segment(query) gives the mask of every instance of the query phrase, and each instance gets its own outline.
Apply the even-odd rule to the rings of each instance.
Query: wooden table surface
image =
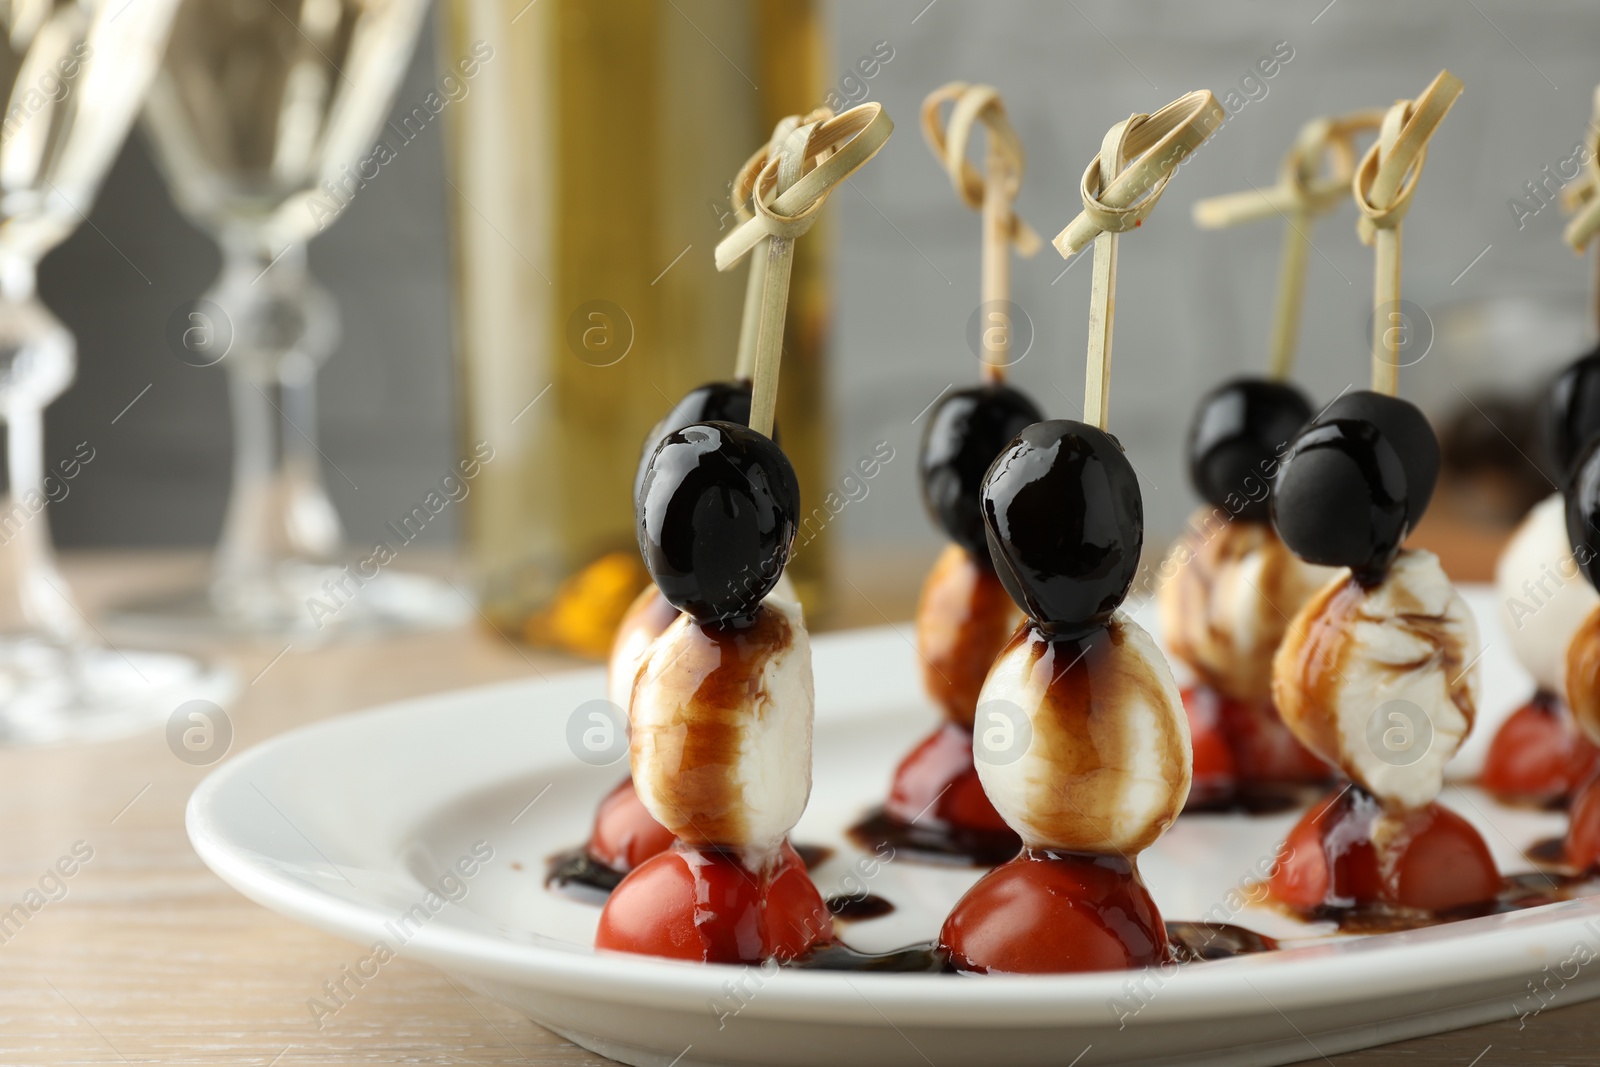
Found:
[[[305,1002],[350,956],[350,945],[260,908],[228,888],[195,857],[183,829],[184,802],[206,771],[177,760],[159,730],[122,740],[90,745],[0,751],[0,910],[21,899],[62,856],[92,848],[92,856],[26,924],[0,946],[0,1064],[497,1064],[584,1065],[607,1063],[424,966],[399,958],[319,1031]],[[571,667],[574,661],[515,647],[486,630],[463,631],[278,654],[283,646],[227,647],[218,652],[250,684],[228,710],[235,728],[234,753],[292,727],[385,701]],[[1600,1007],[1555,1003],[1520,1030],[1515,1020],[1324,1060],[1308,1041],[1306,1063],[1548,1067],[1600,1063]],[[68,572],[88,605],[198,572],[195,557],[120,555],[68,558]],[[845,587],[844,618],[876,620],[876,609]]]

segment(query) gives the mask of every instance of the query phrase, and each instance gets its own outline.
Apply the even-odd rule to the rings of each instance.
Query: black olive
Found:
[[[1317,417],[1316,422],[1324,423],[1339,419],[1358,419],[1374,424],[1393,448],[1404,468],[1406,480],[1407,526],[1413,530],[1423,517],[1435,488],[1441,464],[1441,453],[1437,438],[1425,415],[1413,404],[1397,397],[1370,391],[1348,392],[1337,398]]]
[[[1272,500],[1273,522],[1282,541],[1301,558],[1314,564],[1349,567],[1365,585],[1380,581],[1409,531],[1407,470],[1387,435],[1373,422],[1352,418],[1317,421],[1296,437],[1282,463]]]
[[[769,438],[731,421],[696,423],[666,435],[651,458],[638,499],[637,523],[640,552],[654,581],[668,602],[703,622],[744,620],[751,617],[781,576],[796,535],[800,503],[798,481],[788,458]]]
[[[1555,465],[1558,484],[1565,486],[1573,474],[1580,456],[1600,432],[1600,345],[1573,362],[1557,376],[1544,400],[1541,416],[1544,449],[1550,461]]]
[[[1104,625],[1125,598],[1137,572],[1143,541],[1143,508],[1136,474],[1116,439],[1091,425],[1071,420],[1051,420],[1027,426],[996,459],[983,480],[981,501],[990,555],[1002,583],[1014,601],[1049,633],[1065,636],[1079,635]]]
[[[1023,428],[1044,418],[1032,400],[1016,389],[1004,384],[984,384],[951,392],[938,401],[930,414],[922,444],[919,465],[924,503],[928,511],[949,538],[981,559],[987,559],[987,543],[979,500],[983,477],[996,457]]]
[[[688,393],[653,427],[644,440],[634,482],[634,499],[636,503],[651,458],[662,439],[672,432],[697,422],[723,421],[747,426],[749,422],[752,388],[752,383],[747,380],[711,382],[697,387]],[[775,429],[773,439],[778,439]]]
[[[1302,392],[1288,383],[1242,376],[1219,385],[1201,400],[1187,440],[1190,477],[1195,489],[1209,503],[1247,521],[1264,522],[1270,520],[1269,493],[1277,466],[1293,437],[1312,416],[1311,406]]]
[[[1576,458],[1565,496],[1567,530],[1575,559],[1592,585],[1600,586],[1600,437],[1595,437]]]

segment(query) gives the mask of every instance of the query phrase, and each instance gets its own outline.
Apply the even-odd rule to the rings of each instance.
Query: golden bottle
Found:
[[[822,26],[813,0],[454,0],[442,8],[440,77],[450,77],[447,140],[452,207],[461,419],[465,442],[487,441],[496,451],[468,496],[466,537],[486,615],[501,631],[590,655],[604,655],[623,609],[647,580],[635,544],[631,487],[646,432],[685,392],[704,381],[731,378],[744,289],[744,269],[719,275],[713,267],[713,246],[736,223],[727,199],[732,174],[780,118],[824,102]],[[785,341],[779,429],[809,505],[826,495],[824,350],[828,324],[825,221],[798,248]],[[790,571],[809,609],[821,610],[828,556],[826,533],[798,555]],[[476,56],[470,80],[461,61]]]

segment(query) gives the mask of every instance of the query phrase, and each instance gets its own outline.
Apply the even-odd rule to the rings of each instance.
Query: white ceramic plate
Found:
[[[409,701],[287,734],[230,760],[208,778],[190,800],[187,826],[199,855],[230,884],[267,907],[358,943],[351,969],[371,977],[389,952],[432,964],[582,1045],[631,1064],[809,1064],[875,1065],[1191,1063],[1268,1064],[1291,1062],[1516,1015],[1538,1007],[1526,983],[1568,971],[1562,1002],[1600,995],[1600,970],[1560,966],[1582,951],[1600,956],[1600,900],[1584,899],[1414,932],[1365,938],[1338,937],[1241,904],[1240,887],[1255,877],[1295,817],[1187,816],[1141,859],[1142,871],[1166,919],[1222,918],[1294,941],[1285,951],[1159,971],[1048,977],[964,977],[739,969],[597,954],[590,948],[599,909],[549,892],[542,886],[545,857],[584,839],[595,803],[625,772],[625,763],[596,769],[573,757],[565,737],[572,709],[603,693],[600,671]],[[815,781],[811,804],[794,838],[837,849],[813,874],[824,893],[857,888],[862,854],[845,843],[840,831],[881,796],[895,761],[936,722],[919,693],[909,626],[817,638]],[[866,886],[897,905],[892,915],[843,927],[845,941],[862,950],[883,950],[934,937],[947,910],[977,874],[896,861],[882,865]],[[1563,829],[1561,816],[1500,808],[1474,790],[1451,788],[1444,798],[1479,827],[1506,872],[1530,868],[1519,849]],[[1492,592],[1470,591],[1487,643],[1482,735],[1462,765],[1470,771],[1487,737],[1528,687],[1499,636]]]

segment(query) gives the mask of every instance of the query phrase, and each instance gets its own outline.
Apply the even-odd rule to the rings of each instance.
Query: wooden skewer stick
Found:
[[[1024,258],[1033,255],[1042,244],[1038,234],[1014,212],[1013,203],[1020,186],[1025,164],[1022,146],[995,87],[952,81],[926,96],[921,115],[924,133],[935,156],[944,167],[956,191],[969,206],[982,210],[982,269],[981,294],[983,322],[980,331],[984,381],[1002,381],[1009,359],[1013,327],[1009,313],[994,305],[1010,302],[1010,247],[1014,244]],[[981,177],[966,157],[971,135],[980,122],[989,128],[984,171]],[[940,126],[940,106],[954,101],[947,128]]]
[[[1600,87],[1596,87],[1592,117],[1587,131],[1586,144],[1588,151],[1584,179],[1568,188],[1574,190],[1572,198],[1563,198],[1577,212],[1564,231],[1563,237],[1578,255],[1584,254],[1600,229],[1600,174],[1600,158],[1596,157],[1600,149]],[[1592,278],[1591,313],[1596,329],[1600,331],[1600,250],[1593,259]]]
[[[1401,294],[1401,226],[1424,165],[1428,141],[1463,89],[1461,81],[1444,69],[1416,100],[1399,100],[1388,110],[1380,127],[1379,139],[1365,153],[1352,181],[1353,194],[1361,216],[1357,228],[1363,243],[1375,245],[1374,312],[1372,348],[1372,388],[1379,393],[1397,394],[1399,361],[1403,334],[1398,306]]]
[[[1318,118],[1303,126],[1281,166],[1277,183],[1265,190],[1255,189],[1199,201],[1192,207],[1193,220],[1203,228],[1219,228],[1259,219],[1280,217],[1285,223],[1269,359],[1269,377],[1287,381],[1292,371],[1301,315],[1313,228],[1317,217],[1331,211],[1347,201],[1357,156],[1353,139],[1358,133],[1379,127],[1385,112],[1374,108],[1334,118]],[[1317,173],[1325,158],[1329,166],[1326,174]]]
[[[731,193],[732,208],[738,221],[742,223],[755,217],[750,203],[756,178],[765,166],[769,158],[796,128],[803,124],[825,121],[835,114],[828,108],[820,108],[804,116],[792,115],[780,120],[767,144],[748,159],[735,177]],[[751,256],[735,362],[734,379],[741,381],[750,380],[754,369],[758,325],[768,259],[759,255]]]
[[[879,103],[866,103],[824,121],[801,124],[792,130],[756,175],[752,185],[753,217],[743,222],[716,247],[716,268],[726,271],[763,242],[767,243],[765,271],[757,317],[750,428],[770,437],[774,421],[784,322],[786,315],[794,240],[810,228],[831,190],[880,151],[894,127]]]
[[[1085,421],[1103,430],[1108,426],[1110,360],[1115,301],[1115,284],[1118,235],[1139,226],[1155,206],[1177,166],[1222,125],[1227,116],[1210,91],[1200,90],[1183,96],[1152,114],[1136,114],[1110,128],[1095,159],[1088,165],[1079,187],[1084,208],[1053,241],[1063,258],[1071,256],[1091,241],[1095,242],[1084,409]]]

